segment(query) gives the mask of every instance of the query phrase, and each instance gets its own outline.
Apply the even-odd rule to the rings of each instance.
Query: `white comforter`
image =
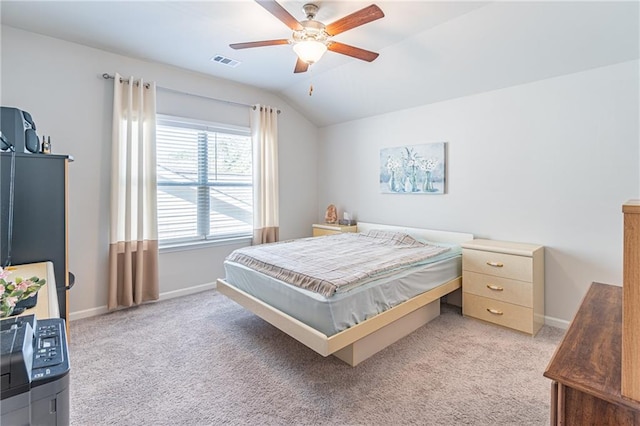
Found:
[[[372,230],[367,233],[347,233],[252,246],[236,250],[228,256],[227,260],[242,264],[272,277],[302,288],[316,292],[328,297],[337,292],[343,292],[376,278],[380,277],[403,268],[429,262],[434,257],[451,249],[418,241],[407,234],[377,230]]]

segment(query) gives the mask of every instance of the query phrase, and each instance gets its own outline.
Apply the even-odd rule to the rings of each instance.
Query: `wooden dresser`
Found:
[[[538,332],[544,323],[544,247],[530,244],[477,239],[463,244],[463,285],[463,315],[472,317],[534,335]]]
[[[640,216],[640,200],[632,200],[623,206],[624,226],[623,287],[597,283],[592,284],[563,339],[543,375],[552,380],[551,393],[551,425],[608,425],[625,426],[640,425],[640,325]]]
[[[619,425],[640,426],[640,402],[636,402],[621,396],[621,352],[622,330],[622,287],[597,283],[593,283],[587,293],[565,336],[556,351],[543,376],[552,380],[551,403],[551,425]]]

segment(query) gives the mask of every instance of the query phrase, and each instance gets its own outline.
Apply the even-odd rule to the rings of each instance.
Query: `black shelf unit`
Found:
[[[74,159],[67,155],[15,153],[15,168],[13,230],[11,264],[15,265],[47,261],[53,262],[61,318],[67,320],[68,310],[67,290],[73,285],[74,277],[69,271],[68,260],[68,222],[67,218],[68,198],[68,165]],[[11,152],[1,152],[0,157],[0,262],[4,265],[8,254],[8,229],[11,167]]]

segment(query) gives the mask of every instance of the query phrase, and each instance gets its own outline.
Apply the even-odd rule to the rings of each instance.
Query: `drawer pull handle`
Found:
[[[492,314],[497,315],[503,315],[503,312],[495,309],[489,308],[487,308],[487,311]]]
[[[500,268],[504,266],[503,263],[499,262],[495,262],[487,261],[486,264],[493,267],[498,267]]]
[[[487,283],[487,288],[488,288],[493,291],[503,291],[504,289],[505,288],[496,285],[488,284]]]

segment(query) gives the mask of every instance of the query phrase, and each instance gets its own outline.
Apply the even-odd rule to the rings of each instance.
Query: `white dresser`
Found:
[[[537,333],[544,323],[544,246],[530,244],[477,239],[462,244],[463,250],[463,315],[472,317],[533,335]]]

